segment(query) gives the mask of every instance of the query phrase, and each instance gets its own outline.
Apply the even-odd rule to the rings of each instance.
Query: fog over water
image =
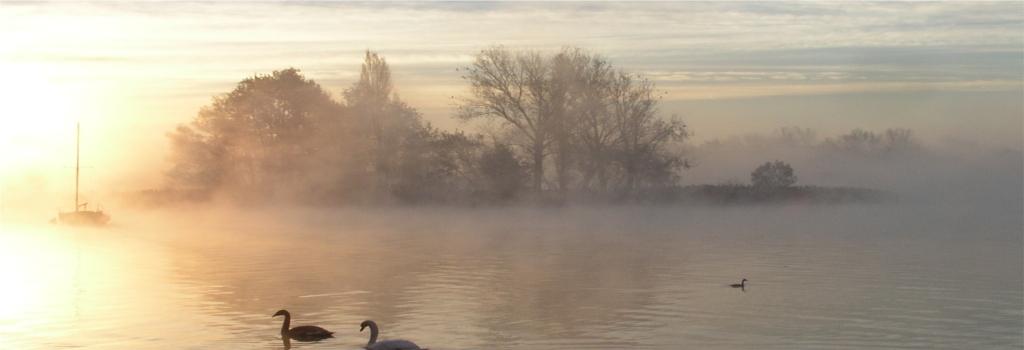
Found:
[[[0,189],[0,349],[363,349],[370,335],[358,328],[362,320],[376,320],[383,339],[407,339],[434,350],[481,349],[1024,349],[1024,61],[1024,13],[1020,3],[330,3],[0,3],[0,66],[11,72],[0,89]],[[292,325],[318,325],[336,333],[334,338],[316,342],[282,341],[280,309],[291,311]],[[102,209],[113,218],[106,227],[72,227],[51,222],[73,208]]]
[[[359,348],[367,338],[355,327],[364,319],[374,319],[383,327],[383,338],[406,338],[433,349],[674,349],[682,347],[729,349],[909,348],[914,349],[1019,349],[1024,341],[1024,266],[1020,152],[978,149],[962,143],[923,147],[909,153],[883,156],[841,154],[825,148],[822,136],[814,142],[793,144],[776,133],[695,145],[689,151],[697,165],[683,174],[688,182],[742,181],[762,158],[792,161],[801,183],[877,187],[898,195],[898,200],[884,203],[720,205],[603,205],[576,203],[560,206],[519,203],[493,206],[412,205],[311,207],[269,201],[245,204],[217,201],[149,209],[112,205],[113,225],[103,229],[77,229],[45,224],[49,211],[37,205],[5,206],[0,238],[0,272],[7,284],[0,299],[0,333],[13,348],[84,347],[102,349],[157,348],[283,349],[278,332],[281,320],[269,317],[281,307],[292,311],[295,324],[316,324],[337,332],[337,338],[317,343],[290,343],[295,349]],[[749,278],[744,291],[727,286]]]
[[[852,152],[837,150],[828,143],[840,137],[811,129],[795,127],[782,127],[770,132],[724,138],[686,146],[695,166],[684,173],[683,181],[690,184],[711,183],[747,183],[753,167],[767,160],[783,160],[792,164],[799,179],[798,183],[833,186],[859,186],[883,189],[897,194],[905,201],[972,206],[986,206],[1017,205],[1021,200],[1024,157],[1019,148],[988,148],[970,140],[952,138],[920,141],[905,152],[893,154],[857,150]],[[793,136],[796,131],[802,136]]]
[[[1022,267],[1020,206],[983,207],[954,203],[820,206],[488,208],[308,209],[184,209],[160,213],[124,213],[115,228],[77,231],[55,226],[4,225],[3,270],[7,281],[0,330],[10,345],[21,348],[73,346],[96,348],[280,348],[279,319],[269,318],[276,309],[289,308],[298,324],[316,324],[337,332],[338,337],[321,343],[291,343],[297,348],[358,348],[366,339],[355,326],[368,317],[381,323],[385,338],[404,337],[435,349],[681,348],[763,349],[828,348],[1015,349],[1022,344]],[[742,278],[750,279],[745,291],[727,287]]]

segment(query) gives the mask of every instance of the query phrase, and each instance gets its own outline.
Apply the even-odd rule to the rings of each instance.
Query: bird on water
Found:
[[[333,336],[333,332],[327,331],[326,329],[316,326],[301,326],[290,328],[291,314],[286,310],[278,310],[272,317],[284,316],[284,321],[281,330],[281,334],[283,338],[289,338],[301,341],[315,341],[334,337]]]
[[[738,288],[745,289],[745,282],[748,280],[745,278],[743,278],[740,284],[731,284],[730,287],[734,288]]]
[[[427,349],[423,349],[411,341],[403,340],[385,340],[377,343],[377,338],[379,334],[379,329],[376,323],[371,320],[366,320],[361,323],[360,328],[361,333],[366,327],[370,327],[370,337],[369,341],[365,347],[368,350],[429,350]]]

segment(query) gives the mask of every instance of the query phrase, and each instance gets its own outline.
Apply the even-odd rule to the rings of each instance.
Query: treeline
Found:
[[[895,199],[893,194],[873,189],[845,187],[794,186],[798,179],[792,166],[784,161],[777,161],[767,162],[757,167],[750,174],[750,184],[731,183],[712,185],[693,185],[674,189],[655,197],[659,201],[678,203],[746,204],[767,203],[814,203],[879,202]]]
[[[937,149],[935,145],[922,142],[910,129],[890,128],[879,130],[854,129],[835,135],[821,135],[815,130],[799,127],[784,127],[767,132],[707,141],[701,144],[687,147],[687,155],[696,166],[687,172],[686,183],[695,185],[676,192],[681,197],[719,203],[760,202],[776,200],[806,202],[837,202],[890,200],[897,192],[902,197],[910,192],[927,192],[920,185],[929,180],[949,175],[949,170],[960,168],[963,162],[948,157],[949,151]],[[758,186],[758,179],[750,172],[770,158],[782,160],[786,166],[799,170],[801,183],[837,185],[842,187],[790,186],[778,191],[771,191],[770,187]],[[870,190],[868,188],[893,192],[888,194]],[[791,185],[797,181],[795,177],[786,181]]]
[[[683,122],[658,116],[658,97],[653,83],[643,77],[614,68],[604,57],[571,47],[552,54],[496,47],[481,51],[470,66],[460,69],[472,92],[459,102],[458,119],[491,119],[497,127],[483,135],[439,130],[424,122],[416,109],[403,102],[393,91],[390,69],[383,56],[367,51],[359,79],[337,99],[293,68],[244,79],[230,92],[217,96],[190,122],[169,133],[171,149],[167,188],[150,195],[199,201],[217,196],[244,202],[281,200],[326,204],[393,202],[502,202],[519,199],[561,201],[574,197],[620,199],[678,185],[679,173],[687,164],[673,146],[688,136]]]
[[[756,149],[773,148],[806,149],[812,149],[818,152],[838,154],[877,157],[905,155],[916,151],[920,151],[924,148],[910,129],[902,128],[890,128],[879,131],[874,131],[857,128],[840,135],[821,139],[814,129],[791,126],[776,129],[769,135],[760,135],[754,134],[728,140],[712,140],[701,146],[705,148],[720,148],[726,146]]]

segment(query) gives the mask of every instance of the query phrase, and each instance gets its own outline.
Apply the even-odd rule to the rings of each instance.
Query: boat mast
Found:
[[[75,180],[75,203],[74,210],[75,212],[79,211],[79,163],[80,143],[80,124],[76,123],[76,157]]]

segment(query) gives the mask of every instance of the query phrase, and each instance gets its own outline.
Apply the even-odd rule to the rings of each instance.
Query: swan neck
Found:
[[[287,335],[287,333],[290,327],[290,314],[285,314],[284,316],[284,320],[282,325],[281,332],[282,335]]]
[[[367,342],[367,346],[374,344],[377,340],[379,332],[378,325],[377,327],[376,323],[371,321],[368,326],[370,329],[370,338],[368,344]]]

